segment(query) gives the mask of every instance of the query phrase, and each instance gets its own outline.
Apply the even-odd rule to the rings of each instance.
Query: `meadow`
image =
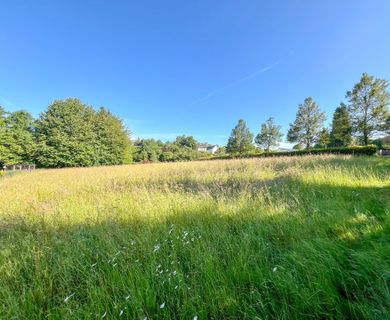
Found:
[[[0,178],[0,319],[335,319],[390,319],[390,217],[390,158],[338,156],[337,155],[149,164],[91,168],[37,170]]]

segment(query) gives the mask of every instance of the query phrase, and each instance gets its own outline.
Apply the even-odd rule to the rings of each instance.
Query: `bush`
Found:
[[[362,155],[366,155],[370,156],[375,154],[377,151],[377,147],[374,145],[369,145],[367,146],[362,146],[340,147],[323,148],[313,149],[308,149],[291,151],[281,152],[266,152],[251,154],[241,154],[243,155],[235,154],[228,154],[221,156],[216,156],[211,159],[222,159],[243,158],[266,157],[292,156],[310,155],[321,154],[339,154]]]

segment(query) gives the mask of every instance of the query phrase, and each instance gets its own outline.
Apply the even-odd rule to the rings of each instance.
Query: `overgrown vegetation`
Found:
[[[39,170],[0,179],[0,302],[0,318],[7,319],[148,319],[388,319],[390,307],[389,293],[390,267],[389,223],[390,203],[390,162],[389,158],[337,156],[309,156],[283,158],[196,162],[52,170]]]
[[[255,152],[243,154],[231,154],[217,155],[209,159],[215,160],[220,159],[245,158],[270,157],[293,156],[312,155],[321,154],[319,155],[330,154],[358,155],[363,155],[370,156],[376,154],[377,150],[377,146],[373,145],[366,146],[339,147],[308,149],[290,151],[280,152]]]
[[[51,168],[126,164],[133,161],[146,163],[155,162],[169,162],[207,159],[212,157],[205,148],[198,148],[199,142],[192,136],[180,135],[172,142],[164,142],[152,139],[137,139],[133,144],[130,138],[130,131],[126,128],[121,119],[102,107],[98,111],[76,99],[55,100],[36,121],[27,111],[7,112],[0,106],[0,166],[34,162],[40,167]],[[374,144],[380,147],[388,147],[387,139],[390,132],[390,115],[389,111],[390,95],[387,89],[389,84],[387,80],[376,78],[364,73],[359,81],[346,95],[348,105],[343,103],[335,110],[330,128],[325,127],[325,114],[317,103],[309,96],[298,107],[295,120],[290,125],[287,135],[287,142],[295,143],[294,149],[314,150],[309,152],[298,152],[297,154],[333,152],[325,148],[346,147]],[[261,129],[255,138],[244,120],[240,119],[233,129],[225,147],[219,148],[217,155],[225,158],[257,155],[279,145],[283,137],[280,127],[271,116],[265,123],[261,124]],[[356,153],[345,150],[336,153]],[[290,153],[282,153],[278,155],[293,155]]]

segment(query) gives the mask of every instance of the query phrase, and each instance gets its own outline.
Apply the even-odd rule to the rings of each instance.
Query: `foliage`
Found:
[[[196,148],[198,143],[194,138],[193,136],[189,136],[181,135],[183,136],[178,136],[175,141],[175,143],[181,147],[186,147],[191,149],[196,150]]]
[[[175,142],[168,142],[164,143],[158,140],[151,139],[147,139],[139,140],[135,142],[135,149],[133,157],[135,162],[167,162],[184,161],[195,160],[207,157],[204,153],[196,151],[196,141],[192,137],[178,136]],[[191,142],[191,146],[189,147],[187,142]],[[195,149],[193,146],[193,142],[195,142]]]
[[[370,156],[376,154],[377,150],[377,145],[368,145],[366,146],[361,146],[339,147],[318,148],[314,149],[300,149],[292,151],[278,152],[263,152],[251,153],[239,155],[235,155],[213,156],[212,160],[224,159],[245,158],[269,157],[290,156],[312,155],[319,154],[321,155],[326,154],[334,154],[357,155],[365,155]]]
[[[344,147],[350,145],[352,141],[352,128],[350,116],[347,107],[344,103],[341,103],[339,107],[335,111],[333,114],[332,125],[330,136],[330,146],[335,147]]]
[[[0,106],[0,163],[7,164],[29,163],[32,161],[36,146],[33,137],[34,121],[31,115],[25,111],[7,112],[2,108]]]
[[[96,140],[99,164],[104,165],[127,164],[132,162],[132,154],[130,136],[130,131],[125,126],[120,118],[114,115],[108,110],[104,108],[100,108],[100,110],[96,113],[94,123],[95,121],[94,129],[97,134],[97,140]]]
[[[345,319],[389,319],[389,313],[389,210],[390,161],[386,157],[308,156],[299,158],[245,159],[238,160],[88,168],[73,168],[65,170],[38,170],[0,179],[0,219],[1,223],[0,278],[0,313],[2,319],[192,319]]]
[[[315,148],[325,148],[330,146],[330,135],[328,129],[324,128],[323,128],[320,133],[319,136],[318,141],[315,146]]]
[[[120,119],[114,116],[106,109],[102,108],[97,112],[91,107],[82,103],[80,100],[70,98],[65,100],[57,100],[52,103],[44,113],[42,113],[36,123],[36,137],[38,145],[36,157],[37,164],[42,167],[66,167],[121,164],[129,160],[130,144],[129,134],[125,127]]]
[[[274,147],[279,145],[279,144],[282,140],[283,135],[281,132],[281,126],[274,123],[274,120],[271,116],[266,122],[261,125],[261,129],[260,133],[256,136],[255,141],[256,144],[267,151],[269,151],[271,147]]]
[[[253,139],[253,135],[250,131],[243,119],[240,119],[235,127],[232,131],[226,147],[226,153],[236,153],[241,154],[253,150],[253,145],[252,143]]]
[[[287,140],[292,143],[297,142],[302,145],[303,145],[308,149],[312,147],[318,140],[325,120],[325,115],[320,109],[317,103],[316,104],[310,96],[304,100],[304,103],[299,106],[294,123],[290,124],[290,128],[287,135]]]
[[[143,140],[139,140],[135,141],[134,146],[135,146],[134,151],[133,157],[134,161],[139,162],[156,162],[162,152],[162,148],[164,144],[161,141],[152,139],[141,139]]]
[[[369,143],[369,139],[378,131],[383,131],[386,126],[386,121],[389,116],[389,112],[388,107],[390,103],[390,94],[387,90],[389,83],[383,79],[375,78],[364,73],[359,82],[354,86],[352,90],[347,92],[346,96],[349,100],[349,104],[348,108],[351,115],[353,132],[362,142],[365,146]]]

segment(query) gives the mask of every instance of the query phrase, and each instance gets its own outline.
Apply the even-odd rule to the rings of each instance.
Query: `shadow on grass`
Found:
[[[229,196],[238,197],[243,189],[250,193],[253,199],[233,214],[220,213],[217,207],[201,206],[195,211],[182,210],[157,223],[149,220],[113,219],[99,223],[74,226],[49,227],[43,222],[32,223],[21,220],[8,220],[1,225],[0,295],[2,314],[7,318],[100,318],[105,315],[109,318],[118,318],[121,311],[128,318],[173,319],[192,318],[196,315],[201,319],[252,319],[256,318],[283,319],[342,319],[387,318],[389,309],[388,288],[390,271],[389,232],[388,220],[390,187],[371,188],[308,184],[296,179],[283,178],[272,181],[257,180],[239,186],[235,180],[216,185],[191,180],[179,181],[178,191],[219,194],[218,199]],[[266,191],[268,195],[264,201],[277,201],[278,197],[288,200],[288,209],[268,215],[266,203],[256,203],[256,194]]]

